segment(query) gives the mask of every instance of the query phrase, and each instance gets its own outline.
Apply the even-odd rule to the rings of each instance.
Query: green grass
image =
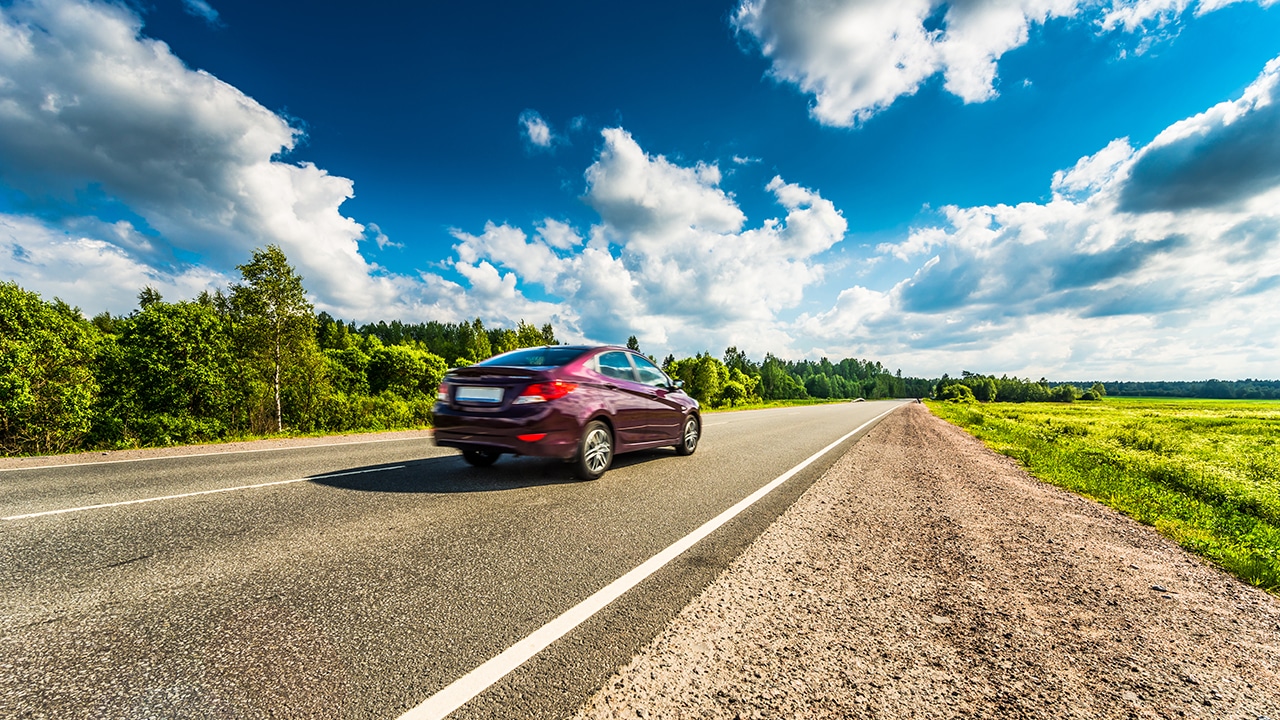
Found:
[[[964,428],[996,451],[1016,459],[1037,478],[1101,502],[1151,526],[1189,550],[1201,554],[1249,583],[1280,594],[1280,401],[1107,398],[1104,402],[993,404],[928,403],[935,414]]]

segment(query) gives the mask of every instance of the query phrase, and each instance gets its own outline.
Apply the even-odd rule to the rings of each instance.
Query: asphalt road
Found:
[[[255,718],[262,717],[393,718],[409,710],[861,424],[895,406],[885,401],[708,415],[699,452],[684,459],[667,450],[622,456],[600,481],[577,482],[561,462],[505,457],[488,470],[470,468],[455,454],[423,439],[0,472],[0,718]],[[571,712],[652,637],[840,455],[860,432],[451,714],[456,718],[561,718]]]

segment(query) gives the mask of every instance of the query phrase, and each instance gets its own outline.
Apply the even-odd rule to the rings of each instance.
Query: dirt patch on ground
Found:
[[[1280,718],[1280,601],[1198,561],[1152,530],[1097,504],[1048,486],[919,405],[907,405],[881,422],[673,621],[669,628],[583,707],[577,718],[978,717],[1005,718],[1124,717]]]

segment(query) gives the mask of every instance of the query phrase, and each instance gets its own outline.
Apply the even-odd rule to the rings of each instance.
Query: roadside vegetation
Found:
[[[306,435],[419,428],[429,425],[438,384],[448,368],[468,365],[509,350],[558,343],[553,326],[518,322],[515,328],[486,327],[482,321],[406,323],[398,320],[355,325],[314,310],[301,278],[278,247],[267,246],[239,267],[243,281],[190,300],[168,301],[152,287],[140,288],[137,309],[125,315],[99,314],[90,318],[55,297],[51,302],[10,282],[0,282],[0,455],[26,455],[237,440],[278,435]],[[768,355],[759,364],[732,347],[720,359],[704,352],[688,359],[668,355],[662,364],[706,409],[764,407],[772,404],[853,398],[917,397],[931,393],[932,381],[903,377],[874,362],[852,359],[791,362]],[[640,349],[634,336],[627,345]]]
[[[1111,398],[1103,402],[1013,404],[1009,403],[929,402],[933,413],[969,431],[994,450],[1019,461],[1032,474],[1055,485],[1102,502],[1161,532],[1186,548],[1209,559],[1246,581],[1275,593],[1280,592],[1280,401],[1197,400]]]

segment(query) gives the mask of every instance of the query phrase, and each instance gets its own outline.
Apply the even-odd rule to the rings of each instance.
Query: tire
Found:
[[[678,455],[685,456],[691,455],[696,451],[700,436],[700,421],[696,416],[690,415],[686,420],[683,428],[680,441],[675,447]]]
[[[464,460],[469,464],[475,467],[487,467],[492,465],[497,461],[501,454],[499,451],[485,448],[475,448],[471,449],[464,449],[462,452]]]
[[[606,424],[597,420],[589,423],[584,430],[574,465],[575,473],[582,480],[594,480],[602,476],[612,464],[614,446],[612,433]]]

